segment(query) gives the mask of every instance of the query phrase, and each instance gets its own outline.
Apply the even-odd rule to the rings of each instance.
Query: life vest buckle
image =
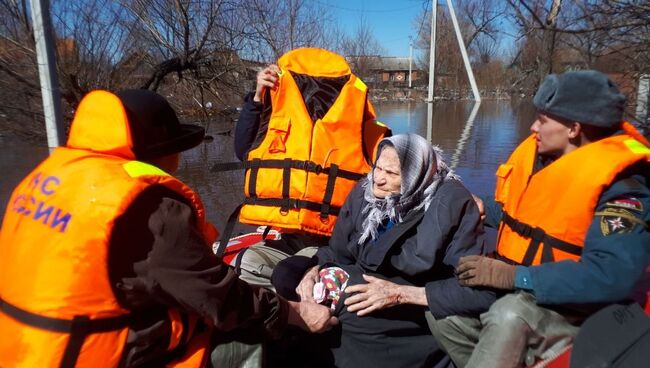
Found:
[[[283,204],[280,208],[280,214],[285,217],[288,213],[290,209],[300,209],[299,202],[298,200],[289,198],[287,198],[282,200]]]
[[[539,242],[541,242],[543,241],[546,234],[546,233],[543,229],[539,227],[534,227],[536,228],[529,228],[531,229],[530,233],[530,237],[535,240]]]
[[[317,174],[319,174],[323,171],[323,167],[319,164],[317,164],[311,161],[303,161],[301,167],[300,168],[309,172],[313,172]]]

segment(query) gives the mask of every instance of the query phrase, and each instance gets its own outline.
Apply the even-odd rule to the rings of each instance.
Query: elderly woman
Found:
[[[482,254],[484,245],[479,211],[472,197],[429,142],[417,135],[409,134],[386,138],[380,143],[373,171],[353,189],[342,208],[328,247],[320,248],[311,262],[318,263],[305,272],[296,290],[301,300],[313,300],[319,289],[320,281],[325,281],[326,292],[341,323],[331,349],[336,367],[419,367],[446,366],[450,361],[438,347],[427,326],[425,318],[426,307],[436,319],[451,315],[476,315],[486,310],[494,300],[494,293],[462,287],[453,273],[460,256]],[[273,277],[277,280],[288,276],[299,262],[290,259],[277,267]],[[335,279],[322,279],[336,275]]]

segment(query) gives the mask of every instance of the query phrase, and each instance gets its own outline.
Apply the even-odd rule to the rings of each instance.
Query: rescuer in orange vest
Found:
[[[245,199],[238,221],[248,224],[272,226],[281,230],[281,239],[267,241],[257,244],[243,252],[233,262],[246,281],[271,288],[267,275],[259,275],[258,269],[271,270],[283,257],[297,253],[311,256],[316,248],[327,245],[340,208],[351,189],[361,177],[370,171],[375,151],[380,140],[391,135],[390,129],[375,120],[374,109],[368,99],[368,89],[361,79],[354,75],[344,57],[327,50],[315,48],[300,48],[288,52],[279,59],[277,65],[271,65],[258,72],[255,91],[246,97],[235,131],[235,154],[246,164]],[[250,275],[249,268],[256,274]]]
[[[58,148],[18,185],[9,201],[0,234],[0,367],[87,366],[176,366],[199,367],[207,365],[212,340],[222,332],[246,326],[272,337],[281,335],[288,323],[316,332],[324,330],[334,323],[328,308],[312,303],[290,303],[268,290],[252,287],[240,280],[230,268],[214,256],[210,247],[217,235],[216,229],[206,221],[204,208],[198,195],[172,175],[178,168],[180,152],[198,145],[203,140],[204,130],[199,126],[180,124],[173,109],[162,96],[148,90],[130,90],[114,94],[104,91],[93,91],[83,99],[77,109],[66,146]],[[219,356],[213,354],[214,363],[219,366]]]
[[[643,305],[647,303],[648,284],[647,269],[650,263],[650,148],[647,140],[630,124],[622,121],[625,98],[604,73],[588,70],[548,75],[533,99],[539,115],[531,127],[532,135],[517,147],[507,162],[498,167],[495,197],[476,201],[485,209],[485,225],[498,228],[497,257],[473,256],[461,257],[456,271],[461,284],[474,287],[489,287],[501,290],[505,294],[479,319],[456,316],[430,322],[434,334],[459,367],[517,367],[556,355],[572,342],[585,318],[607,305],[620,302],[636,301]]]

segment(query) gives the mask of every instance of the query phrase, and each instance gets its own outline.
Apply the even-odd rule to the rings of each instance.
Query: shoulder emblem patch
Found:
[[[622,196],[611,200],[606,203],[605,206],[608,207],[620,208],[624,209],[631,210],[642,213],[644,209],[642,202],[638,199],[634,197],[626,196]]]
[[[636,214],[626,209],[613,207],[609,207],[604,210],[595,213],[596,216],[600,216],[600,228],[603,235],[606,236],[614,234],[622,234],[629,233],[635,226],[640,225],[645,227],[648,225],[638,218]]]

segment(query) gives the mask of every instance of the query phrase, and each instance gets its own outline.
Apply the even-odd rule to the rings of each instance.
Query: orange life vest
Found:
[[[114,222],[143,190],[154,184],[162,185],[182,195],[194,208],[197,223],[209,245],[217,236],[216,229],[205,220],[203,207],[200,200],[189,187],[154,166],[134,160],[130,147],[126,115],[118,98],[108,92],[96,91],[87,96],[80,104],[67,146],[58,148],[18,185],[11,196],[0,232],[0,330],[3,336],[0,340],[0,367],[81,366],[117,366],[121,358],[129,327],[139,314],[119,306],[110,285],[108,265],[109,242]],[[168,350],[192,346],[183,357],[170,364],[180,366],[200,366],[205,360],[209,329],[197,324],[197,317],[183,323],[180,311],[168,310],[172,328]]]
[[[502,256],[523,265],[535,265],[546,262],[580,258],[585,237],[593,218],[598,201],[603,190],[612,184],[614,178],[626,168],[640,161],[650,161],[650,149],[646,140],[628,123],[624,123],[625,134],[609,137],[583,146],[561,157],[533,175],[533,168],[536,156],[536,142],[533,134],[520,144],[507,161],[498,168],[495,200],[503,205],[503,216],[497,242],[497,252]]]
[[[258,225],[269,225],[287,229],[295,229],[323,235],[331,235],[338,211],[356,182],[371,169],[371,160],[378,144],[388,129],[374,121],[374,111],[367,97],[367,86],[351,72],[347,63],[341,56],[322,49],[305,48],[291,51],[280,58],[277,64],[281,70],[277,87],[270,91],[272,110],[266,135],[260,145],[248,152],[246,165],[245,192],[246,197],[239,218],[242,223]],[[330,78],[350,76],[338,96],[323,118],[312,122],[293,74]],[[372,152],[365,152],[364,148],[367,143],[371,143]]]

